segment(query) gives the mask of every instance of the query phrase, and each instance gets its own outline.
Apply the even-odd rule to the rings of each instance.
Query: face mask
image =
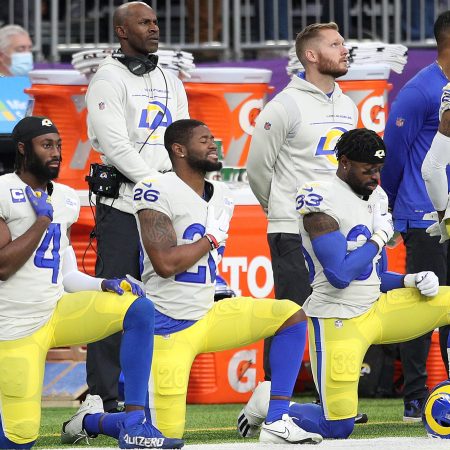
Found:
[[[12,75],[17,76],[24,76],[28,74],[33,68],[33,54],[30,52],[16,52],[11,55],[11,64],[9,69]]]

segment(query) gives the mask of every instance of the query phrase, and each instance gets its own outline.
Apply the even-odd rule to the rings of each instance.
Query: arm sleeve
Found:
[[[371,242],[367,242],[362,246],[351,252],[347,253],[347,242],[345,236],[338,231],[334,231],[313,239],[311,243],[315,254],[323,267],[325,276],[332,286],[338,289],[344,289],[355,279],[363,273],[372,262],[374,258],[378,253],[378,246]]]
[[[427,100],[421,92],[414,87],[408,87],[401,90],[392,106],[385,129],[384,140],[386,145],[387,151],[386,161],[381,174],[381,183],[389,198],[389,204],[393,209],[400,183],[402,179],[404,169],[407,159],[407,155],[417,135],[422,128],[429,106]]]
[[[446,167],[450,162],[450,138],[444,135],[438,131],[433,139],[432,144],[424,159],[422,166],[422,176],[425,182],[426,189],[436,211],[442,211],[446,209],[448,200],[448,184],[446,171]]]
[[[380,288],[381,292],[385,293],[393,289],[402,288],[404,287],[404,275],[398,273],[387,271],[387,257],[386,250],[384,247],[380,255],[380,259],[379,263],[381,284]]]
[[[68,246],[65,252],[62,267],[63,283],[65,291],[71,293],[81,291],[101,291],[101,284],[104,278],[96,278],[78,271],[76,257],[72,246]]]
[[[133,144],[130,140],[125,119],[125,108],[124,101],[117,89],[109,82],[101,79],[96,81],[89,88],[86,100],[91,131],[95,136],[98,145],[95,145],[121,173],[131,180],[136,182],[146,177],[152,168],[148,167],[145,161],[135,149]],[[99,107],[100,103],[104,103],[104,108]]]
[[[276,161],[281,147],[287,136],[288,120],[286,112],[282,105],[279,102],[273,101],[268,103],[260,114],[257,119],[250,146],[247,164],[247,172],[250,186],[254,194],[260,203],[264,208],[268,208],[272,178]]]

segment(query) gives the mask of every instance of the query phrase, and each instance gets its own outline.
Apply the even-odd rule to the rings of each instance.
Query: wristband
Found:
[[[369,239],[377,244],[379,248],[379,252],[381,251],[386,244],[387,240],[387,235],[384,231],[380,230],[379,230],[373,234]]]
[[[219,248],[220,245],[214,236],[210,234],[205,234],[204,237],[209,241],[211,249],[212,250]]]

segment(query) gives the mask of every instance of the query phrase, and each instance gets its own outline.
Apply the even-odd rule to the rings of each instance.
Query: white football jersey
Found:
[[[353,191],[348,184],[336,176],[329,182],[310,182],[305,184],[299,189],[297,197],[297,209],[301,215],[317,212],[322,212],[334,218],[339,225],[340,231],[346,238],[348,253],[365,244],[373,233],[373,212],[375,203],[379,201],[382,212],[387,209],[387,196],[380,186],[369,196],[368,200],[364,200]],[[314,317],[331,318],[349,318],[358,316],[367,311],[380,295],[380,280],[377,268],[380,256],[376,256],[359,277],[351,282],[347,288],[339,289],[332,286],[326,278],[323,269],[314,252],[309,235],[303,227],[303,221],[300,217],[299,226],[303,242],[303,249],[313,290],[312,294],[306,301],[303,307],[307,315]]]
[[[80,207],[78,196],[74,190],[62,184],[53,183],[54,188],[51,198],[54,211],[53,220],[44,234],[36,250],[22,267],[6,281],[0,281],[0,340],[11,340],[30,335],[48,321],[54,310],[56,303],[64,293],[61,270],[63,258],[69,242],[67,235],[67,230],[78,218]],[[36,219],[36,215],[28,200],[25,190],[26,185],[15,173],[0,176],[0,217],[7,223],[13,241],[24,234],[34,223]]]
[[[141,181],[134,188],[133,202],[135,213],[143,209],[151,209],[163,213],[169,217],[176,233],[177,239],[177,245],[189,244],[200,239],[204,236],[208,205],[214,206],[214,212],[217,218],[225,207],[232,211],[233,203],[228,188],[221,182],[209,181],[215,189],[211,198],[208,203],[195,192],[174,173],[161,174]],[[175,319],[186,320],[200,320],[213,305],[215,288],[216,265],[211,254],[206,254],[194,265],[186,271],[167,278],[162,278],[156,273],[148,256],[144,249],[144,268],[142,276],[148,297],[153,301],[158,311]],[[140,224],[137,218],[140,235],[141,233]]]

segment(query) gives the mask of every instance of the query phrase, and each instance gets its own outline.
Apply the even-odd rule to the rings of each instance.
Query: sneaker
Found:
[[[119,448],[124,449],[175,449],[179,449],[183,447],[184,441],[180,439],[175,439],[164,437],[160,431],[144,419],[144,422],[127,425],[126,420],[120,425],[119,444]]]
[[[368,418],[367,414],[363,413],[358,413],[355,417],[354,421],[356,425],[357,424],[364,424],[368,422]]]
[[[77,412],[73,415],[69,421],[63,423],[61,434],[61,440],[62,444],[76,444],[83,441],[89,445],[89,437],[96,437],[96,435],[88,435],[86,431],[83,428],[83,423],[84,417],[88,414],[104,413],[103,404],[101,397],[97,395],[91,395],[87,394],[85,401],[81,405]]]
[[[245,407],[241,411],[238,416],[237,425],[237,429],[240,436],[244,438],[248,438],[256,436],[258,434],[260,427],[266,418],[269,406],[271,383],[270,381],[266,381],[258,383],[251,397]]]
[[[259,439],[260,443],[284,444],[288,443],[293,444],[319,444],[323,439],[321,435],[314,433],[307,432],[295,424],[292,419],[288,414],[284,414],[281,419],[269,424],[263,423]]]
[[[422,412],[425,401],[425,399],[415,399],[404,403],[404,410],[403,421],[412,423],[416,422],[420,422],[422,419]]]

